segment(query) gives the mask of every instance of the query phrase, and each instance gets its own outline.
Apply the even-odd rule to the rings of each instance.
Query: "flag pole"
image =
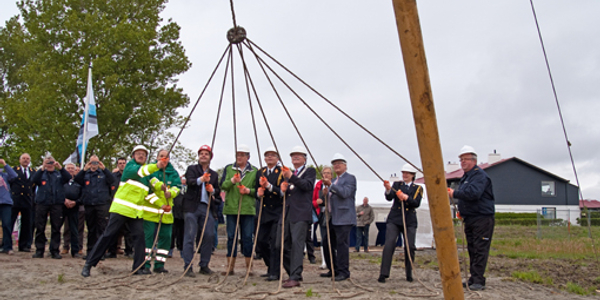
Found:
[[[89,119],[89,103],[90,99],[89,98],[93,96],[90,92],[92,81],[92,66],[90,62],[88,74],[88,78],[85,103],[84,110],[84,122],[83,139],[80,164],[80,168],[83,169],[85,160],[85,155],[87,143],[87,135]]]

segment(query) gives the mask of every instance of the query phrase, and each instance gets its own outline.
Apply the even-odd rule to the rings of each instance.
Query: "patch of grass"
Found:
[[[389,293],[390,295],[394,295],[398,293],[397,292],[393,290],[392,289]]]
[[[258,284],[256,283],[251,284],[254,286],[255,286]]]
[[[544,280],[540,274],[536,271],[532,271],[524,272],[516,271],[511,273],[511,276],[521,280],[527,281],[529,282],[541,284],[544,283]]]
[[[379,265],[381,265],[382,259],[381,257],[372,257],[370,258],[369,259],[369,263]]]
[[[57,282],[58,281],[60,283],[64,283],[64,273],[62,273],[58,274]]]
[[[312,288],[309,288],[306,292],[306,294],[305,292],[306,297],[313,297],[313,293]]]
[[[598,277],[597,277],[592,281],[596,284],[600,284],[600,276]]]
[[[566,290],[571,293],[574,293],[580,295],[588,295],[589,293],[587,290],[575,283],[569,282],[566,285]]]

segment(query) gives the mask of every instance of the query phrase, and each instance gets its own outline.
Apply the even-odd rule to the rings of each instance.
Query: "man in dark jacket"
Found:
[[[123,226],[117,238],[109,248],[106,256],[109,258],[116,258],[117,254],[124,254],[124,256],[129,258],[133,258],[133,250],[131,236],[129,231],[128,226]],[[123,157],[119,157],[117,160],[117,167],[112,174],[115,180],[111,187],[111,197],[114,197],[119,187],[119,186],[123,172],[127,163],[127,159]],[[125,241],[125,249],[123,252],[120,248],[122,244],[123,238]]]
[[[256,177],[256,186],[259,187],[257,191],[257,198],[262,200],[262,208],[261,219],[259,220],[260,228],[257,238],[257,248],[268,269],[266,281],[271,281],[278,280],[280,272],[279,254],[276,249],[278,248],[276,244],[277,236],[277,222],[281,219],[283,208],[282,202],[283,194],[279,187],[283,181],[283,177],[280,166],[278,166],[279,156],[275,148],[271,147],[264,152],[264,159],[267,165],[259,170]]]
[[[472,147],[465,145],[460,151],[459,156],[464,175],[460,180],[457,190],[448,189],[449,197],[458,199],[458,209],[463,220],[470,261],[470,272],[471,276],[467,283],[463,283],[464,287],[468,284],[470,289],[476,291],[485,289],[485,279],[484,274],[488,259],[495,221],[494,217],[495,209],[495,203],[491,180],[485,172],[477,166],[477,155],[475,151]]]
[[[23,252],[30,252],[31,250],[33,227],[33,213],[34,185],[30,179],[35,172],[35,170],[29,166],[30,164],[30,155],[26,153],[23,153],[20,158],[19,163],[21,165],[13,167],[18,177],[11,182],[11,193],[14,204],[12,208],[11,219],[11,223],[13,228],[20,212],[21,215],[21,225],[18,242],[18,251]]]
[[[70,249],[72,257],[76,258],[80,258],[83,256],[78,251],[83,248],[79,238],[80,231],[79,220],[79,210],[81,202],[82,189],[80,184],[71,179],[68,183],[64,184],[65,196],[63,211],[63,215],[65,224],[65,233],[69,233],[69,236],[65,235],[65,242],[64,246],[65,250],[69,247],[67,239],[70,241]],[[75,176],[77,172],[75,165],[72,163],[67,163],[64,168],[72,175],[70,176]],[[66,229],[68,224],[68,230]]]
[[[290,154],[295,170],[286,169],[282,171],[284,177],[287,181],[281,185],[285,194],[285,206],[284,247],[284,259],[283,264],[285,269],[289,276],[289,280],[282,286],[285,288],[291,288],[299,285],[302,279],[303,265],[303,251],[305,244],[307,229],[312,220],[312,194],[316,177],[316,169],[306,166],[307,151],[303,147],[297,146],[292,149]],[[279,253],[281,242],[281,223],[279,221],[276,245]]]
[[[36,205],[36,218],[35,222],[36,228],[36,235],[35,240],[36,252],[32,258],[43,258],[46,241],[45,231],[48,215],[50,215],[51,231],[51,241],[49,247],[51,257],[55,259],[62,259],[59,253],[60,239],[60,231],[63,222],[62,218],[65,196],[64,185],[73,177],[51,156],[47,156],[44,160],[43,166],[32,176],[31,181],[37,185]]]
[[[114,182],[114,178],[111,173],[98,158],[96,155],[92,155],[89,161],[80,172],[76,175],[74,180],[82,186],[82,202],[85,208],[85,217],[88,230],[87,247],[87,254],[91,251],[99,237],[103,234],[108,221],[109,213],[108,213],[111,201],[111,186]]]
[[[211,258],[214,239],[214,224],[215,220],[210,211],[207,210],[209,202],[211,209],[218,206],[222,203],[220,192],[218,174],[209,167],[213,154],[210,146],[202,145],[198,152],[198,164],[189,166],[186,171],[185,176],[187,186],[187,190],[183,199],[183,206],[185,222],[183,251],[184,269],[187,269],[193,258],[194,252],[194,242],[199,229],[203,228],[205,218],[207,221],[200,247],[200,274],[210,275],[214,272],[208,266]],[[185,275],[189,277],[195,277],[191,265]]]

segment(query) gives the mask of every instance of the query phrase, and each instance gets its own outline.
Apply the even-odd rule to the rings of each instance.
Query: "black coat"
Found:
[[[65,192],[65,198],[74,201],[78,203],[76,204],[81,204],[82,190],[82,186],[73,180],[69,180],[69,182],[63,185]]]
[[[73,177],[63,168],[50,172],[39,169],[31,178],[32,182],[37,185],[37,191],[35,200],[37,204],[44,205],[49,205],[64,204],[65,197],[64,184],[68,182]]]
[[[105,205],[110,203],[112,198],[111,187],[115,180],[111,172],[106,169],[102,170],[100,168],[95,171],[88,170],[88,171],[81,170],[74,178],[75,182],[81,185],[82,189],[82,203],[85,205]]]
[[[14,166],[13,168],[17,174],[17,178],[13,179],[10,183],[11,193],[14,204],[13,207],[16,208],[31,208],[33,204],[35,184],[31,181],[32,177],[36,172],[33,168],[29,167],[29,179],[26,178],[23,167],[19,165],[20,166]]]
[[[116,193],[119,187],[122,175],[122,172],[118,171],[117,172],[113,172],[112,174],[114,178],[114,181],[111,187],[111,195],[113,198]]]
[[[205,172],[199,164],[188,166],[185,174],[187,189],[183,201],[183,207],[184,213],[191,212],[195,212],[201,202],[201,196],[202,186],[197,184],[197,179],[201,177]],[[213,216],[216,217],[218,206],[223,202],[220,193],[221,193],[218,175],[215,171],[209,168],[207,172],[210,172],[210,179],[209,183],[213,186],[214,190],[210,209]],[[210,199],[212,195],[208,195]]]
[[[280,166],[275,166],[273,172],[267,176],[268,168],[264,167],[258,170],[256,177],[256,184],[257,190],[260,185],[260,178],[264,175],[272,186],[272,191],[266,190],[263,195],[263,204],[261,218],[261,225],[267,222],[276,221],[280,219],[282,215],[283,203],[282,195],[280,188],[281,182],[284,182]],[[257,195],[257,205],[260,204],[260,199]],[[257,215],[258,217],[258,210]]]
[[[403,218],[405,217],[407,227],[417,227],[418,224],[416,210],[420,205],[423,193],[423,188],[411,182],[410,186],[401,181],[393,182],[392,189],[389,194],[385,194],[386,200],[391,201],[393,200],[393,205],[389,214],[386,222],[395,224],[399,226],[403,226]],[[401,191],[409,197],[406,201],[400,201],[396,195],[396,191]],[[404,210],[403,212],[401,202],[404,202]]]
[[[311,167],[305,166],[299,177],[297,175],[293,175],[289,180],[289,186],[286,192],[286,217],[292,222],[307,221],[312,223],[312,196],[314,185],[316,178],[316,170]]]

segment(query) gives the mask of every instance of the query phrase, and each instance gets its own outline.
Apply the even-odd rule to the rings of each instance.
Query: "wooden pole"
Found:
[[[393,0],[393,4],[410,95],[424,175],[435,241],[444,295],[445,299],[464,299],[456,243],[447,190],[445,175],[437,124],[422,36],[418,14],[416,0]]]

